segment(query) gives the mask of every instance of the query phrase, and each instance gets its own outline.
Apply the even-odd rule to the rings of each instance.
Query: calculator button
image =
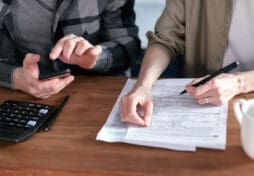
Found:
[[[19,106],[17,109],[20,111],[24,110],[26,108],[22,106]]]
[[[14,122],[19,122],[19,119],[13,119]]]
[[[32,117],[32,119],[38,121],[39,119],[39,117]]]
[[[7,108],[9,109],[5,109],[6,112],[11,112],[11,109]]]
[[[25,117],[24,115],[24,119],[27,119],[25,120],[30,119],[30,117],[26,115]]]
[[[31,108],[30,107],[26,107],[25,110],[30,111]]]
[[[32,120],[31,120],[27,122],[27,125],[30,126],[35,126],[37,122]]]
[[[42,105],[41,104],[37,104],[36,107],[38,108],[42,108]]]
[[[17,127],[23,127],[25,125],[20,124],[16,124]]]
[[[5,105],[9,107],[14,107],[18,104],[11,102],[6,102]]]
[[[26,124],[26,120],[20,120],[20,123]]]
[[[16,124],[12,122],[8,124],[11,126],[16,126]]]
[[[0,114],[2,116],[6,116],[8,114],[4,112],[3,112],[1,113]]]
[[[29,103],[28,106],[31,107],[35,107],[35,104]]]
[[[8,117],[4,119],[7,121],[11,121],[11,118]]]
[[[48,113],[48,109],[40,109],[39,113],[42,114],[47,114]]]

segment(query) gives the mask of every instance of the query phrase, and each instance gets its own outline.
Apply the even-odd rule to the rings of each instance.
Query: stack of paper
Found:
[[[191,98],[188,94],[180,95],[179,94],[187,83],[191,81],[190,79],[172,79],[158,80],[153,87],[152,91],[154,106],[153,116],[151,120],[151,125],[148,127],[139,127],[120,122],[119,108],[119,104],[121,97],[130,91],[135,83],[135,80],[129,79],[126,84],[116,102],[105,124],[98,134],[96,139],[99,140],[109,142],[122,142],[146,146],[150,146],[183,151],[195,151],[197,147],[215,149],[225,149],[226,141],[227,108],[227,105],[221,106],[198,105],[195,99]]]

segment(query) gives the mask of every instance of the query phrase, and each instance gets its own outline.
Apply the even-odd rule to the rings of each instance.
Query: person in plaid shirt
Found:
[[[64,78],[54,78],[49,80],[43,81],[38,80],[39,73],[38,64],[46,65],[51,63],[50,60],[57,60],[57,64],[68,66],[74,73],[78,73],[115,74],[122,73],[130,67],[135,61],[140,49],[140,41],[138,38],[138,29],[135,23],[135,14],[133,8],[135,0],[36,0],[32,1],[20,0],[0,0],[0,85],[6,87],[16,90],[20,90],[39,98],[47,98],[57,93],[71,83],[74,79],[73,74]]]

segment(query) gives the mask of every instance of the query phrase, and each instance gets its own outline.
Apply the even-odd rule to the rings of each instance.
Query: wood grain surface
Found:
[[[193,176],[197,175],[214,176],[224,176],[222,175],[234,176],[245,175],[243,176],[253,175],[254,171],[254,162],[246,156],[241,147],[239,126],[234,117],[232,107],[233,99],[229,104],[229,113],[227,129],[227,147],[225,151],[202,149],[198,149],[197,152],[178,152],[169,150],[152,148],[119,143],[113,144],[95,141],[96,135],[105,122],[127,78],[119,77],[106,77],[78,76],[72,84],[63,91],[46,100],[39,100],[32,97],[21,92],[0,88],[0,104],[8,99],[21,100],[58,105],[66,94],[71,94],[70,99],[52,127],[49,132],[38,132],[28,140],[17,144],[0,142],[0,176],[27,175],[36,176],[38,175],[55,176],[105,175],[111,176],[115,175],[132,176],[158,176],[162,175],[183,176]],[[242,95],[235,98],[254,98],[254,93]]]

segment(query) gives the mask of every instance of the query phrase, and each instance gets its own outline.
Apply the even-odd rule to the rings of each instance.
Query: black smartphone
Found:
[[[54,61],[50,61],[46,64],[39,63],[39,80],[44,80],[56,78],[63,77],[63,78],[71,74],[71,70],[69,68],[65,67],[61,64],[58,63],[60,62]]]

